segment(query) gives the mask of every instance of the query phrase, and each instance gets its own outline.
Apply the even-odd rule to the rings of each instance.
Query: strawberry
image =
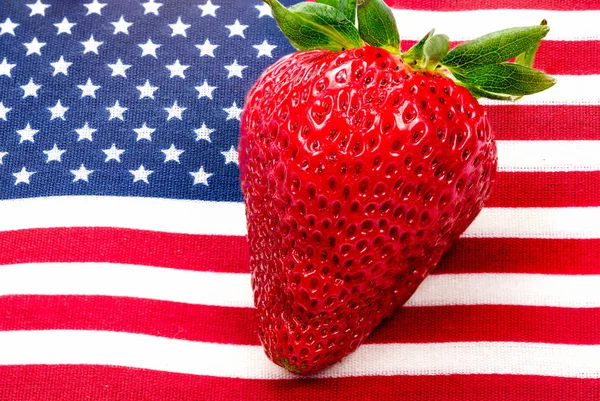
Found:
[[[269,359],[294,373],[311,374],[334,363],[357,348],[381,322],[407,301],[455,240],[466,230],[488,200],[497,169],[496,145],[484,110],[475,97],[511,99],[548,88],[555,80],[530,67],[539,42],[549,30],[546,25],[500,31],[458,46],[448,53],[448,37],[430,32],[416,45],[401,55],[397,30],[390,9],[380,0],[351,1],[335,0],[298,4],[287,9],[274,0],[267,0],[282,30],[299,50],[278,60],[263,73],[247,96],[241,123],[240,156],[241,183],[246,207],[250,262],[259,336]],[[358,12],[358,29],[353,25]],[[517,56],[514,64],[505,61]]]

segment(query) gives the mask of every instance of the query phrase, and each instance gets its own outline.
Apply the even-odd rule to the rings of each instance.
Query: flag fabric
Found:
[[[117,400],[123,401],[238,400],[425,400],[527,401],[600,400],[600,24],[600,4],[595,0],[560,2],[552,0],[390,0],[406,49],[433,27],[458,42],[504,27],[534,25],[547,18],[551,31],[539,49],[536,66],[559,79],[553,88],[513,103],[485,102],[498,143],[499,174],[490,203],[404,308],[382,324],[354,354],[314,377],[298,379],[267,360],[254,327],[244,216],[237,157],[240,115],[248,89],[268,65],[293,50],[278,29],[267,6],[258,0],[0,0],[0,401]]]

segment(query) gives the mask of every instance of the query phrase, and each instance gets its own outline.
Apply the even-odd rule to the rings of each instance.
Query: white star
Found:
[[[54,144],[53,148],[49,150],[44,150],[43,153],[46,154],[47,158],[46,163],[48,163],[51,161],[56,161],[61,162],[61,158],[64,152],[65,154],[66,150],[62,150],[58,148],[56,144]]]
[[[146,125],[145,121],[142,126],[142,127],[134,129],[133,130],[137,135],[136,141],[141,141],[139,140],[145,139],[149,141],[152,141],[151,136],[156,130],[155,128],[151,128]]]
[[[209,15],[215,17],[216,17],[216,10],[221,7],[219,6],[213,5],[211,1],[212,0],[207,0],[206,4],[202,5],[198,5],[198,6],[202,11],[202,17]]]
[[[2,62],[1,64],[0,62],[0,76],[5,75],[9,77],[11,77],[11,71],[16,65],[17,64],[13,64],[7,63],[7,59],[5,57]]]
[[[23,167],[20,172],[14,173],[13,174],[13,175],[16,179],[15,185],[22,183],[30,184],[30,179],[32,175],[36,173],[37,172],[31,171],[26,171],[28,170],[24,167]]]
[[[29,43],[23,43],[23,44],[27,49],[26,57],[32,54],[37,54],[41,56],[41,48],[45,46],[47,44],[43,42],[39,42],[37,38],[34,37],[32,41]]]
[[[220,152],[225,158],[225,164],[234,163],[239,165],[238,157],[238,153],[235,148],[232,145],[229,150],[225,152]]]
[[[150,0],[145,3],[141,4],[144,8],[144,15],[151,13],[157,16],[159,15],[159,8],[164,4],[162,3],[157,3],[156,4],[154,0]]]
[[[128,30],[133,24],[134,23],[127,22],[122,15],[118,21],[110,23],[115,27],[113,34],[115,35],[119,33],[129,34]]]
[[[86,14],[86,16],[92,14],[96,14],[101,15],[101,9],[107,5],[106,3],[99,3],[98,0],[94,0],[90,3],[84,4],[84,5],[88,10]]]
[[[153,43],[149,38],[148,40],[145,44],[141,44],[137,45],[142,49],[142,57],[146,55],[150,55],[156,58],[157,58],[156,51],[159,47],[163,46],[162,45]]]
[[[272,17],[272,14],[271,9],[269,5],[265,3],[262,3],[264,4],[254,6],[258,11],[259,9],[259,14],[258,18],[260,18],[264,16],[268,16]]]
[[[95,91],[102,87],[100,86],[93,85],[93,84],[90,78],[89,77],[85,85],[77,85],[77,86],[82,92],[81,98],[88,96],[93,97],[91,98],[96,98]]]
[[[23,98],[30,97],[28,96],[36,97],[37,99],[38,95],[37,92],[41,86],[42,85],[37,85],[34,83],[32,78],[30,78],[30,81],[25,85],[19,87],[24,90]]]
[[[54,24],[58,29],[57,35],[61,35],[59,34],[64,33],[71,35],[72,34],[71,29],[77,24],[75,23],[70,23],[66,17],[59,23]]]
[[[158,88],[159,87],[155,87],[150,84],[149,80],[146,80],[145,84],[143,86],[139,86],[135,87],[140,91],[140,98],[138,99],[142,99],[147,97],[153,99],[154,99],[154,93]]]
[[[182,120],[182,113],[188,108],[178,106],[176,101],[175,101],[172,107],[168,107],[164,108],[168,113],[168,115],[167,120],[171,120],[172,118],[176,118],[180,120]]]
[[[220,45],[215,45],[211,44],[209,40],[207,38],[204,43],[204,44],[200,45],[200,44],[194,46],[196,47],[201,51],[200,56],[208,56],[215,57],[214,54],[214,50]]]
[[[224,68],[228,70],[228,74],[227,78],[230,78],[235,76],[243,79],[242,72],[248,66],[239,65],[235,59],[234,62],[230,65],[226,65]]]
[[[215,130],[207,127],[205,123],[203,121],[201,128],[195,129],[194,131],[196,135],[196,141],[205,140],[209,142],[211,142],[210,134],[214,132],[215,132]]]
[[[69,111],[69,107],[65,107],[61,104],[60,100],[58,100],[55,106],[46,108],[52,113],[50,120],[53,120],[58,118],[62,120],[65,120],[65,114],[68,109]]]
[[[83,55],[89,52],[96,53],[94,54],[98,55],[98,47],[104,43],[105,42],[101,42],[94,40],[94,38],[92,34],[88,40],[89,41],[81,42],[80,42],[84,47]]]
[[[208,182],[208,178],[210,178],[213,174],[205,172],[203,167],[201,166],[198,171],[199,172],[190,172],[190,174],[193,178],[194,180],[193,185],[199,184],[203,184],[204,185],[209,186]]]
[[[234,102],[232,106],[229,108],[222,109],[228,113],[228,115],[226,119],[227,120],[235,119],[240,120],[241,114],[243,110],[237,107],[236,102]]]
[[[240,36],[245,39],[244,30],[249,26],[240,24],[239,20],[236,19],[235,23],[232,25],[227,25],[226,28],[230,30],[229,38],[238,35],[236,36]]]
[[[22,143],[26,141],[35,142],[34,139],[34,135],[38,133],[40,131],[38,130],[32,129],[29,123],[28,122],[26,126],[24,129],[18,130],[17,129],[17,134],[21,136],[19,143]]]
[[[3,102],[0,102],[0,119],[7,121],[7,113],[11,111],[13,109],[4,105]]]
[[[57,62],[50,63],[51,65],[54,69],[53,76],[55,76],[60,73],[65,74],[63,75],[68,75],[68,68],[74,63],[70,62],[66,62],[63,57],[62,54],[60,58]]]
[[[125,151],[126,150],[120,149],[119,150],[113,142],[111,148],[102,150],[106,155],[106,157],[105,162],[109,162],[111,160],[116,160],[117,162],[121,162],[120,158],[121,156]]]
[[[265,56],[270,57],[272,57],[272,52],[277,46],[273,45],[271,45],[266,41],[268,40],[264,40],[262,44],[258,45],[254,45],[253,47],[258,50],[258,54],[257,57]]]
[[[128,110],[128,108],[122,107],[119,105],[119,101],[117,100],[114,105],[115,106],[105,108],[110,112],[109,121],[116,118],[117,119],[124,120],[123,113]]]
[[[187,36],[186,30],[192,25],[185,24],[182,22],[181,17],[178,17],[178,18],[177,22],[173,24],[169,24],[169,26],[172,30],[172,32],[171,37],[175,36],[180,35],[184,37],[188,37]]]
[[[189,66],[180,64],[179,60],[177,60],[171,65],[167,65],[166,68],[170,70],[170,78],[172,78],[176,76],[183,78],[185,78],[184,71],[189,68]]]
[[[167,149],[160,150],[165,154],[165,159],[164,163],[168,162],[169,161],[175,161],[180,164],[179,156],[184,152],[184,150],[180,150],[176,148],[174,144],[173,144]]]
[[[213,99],[212,94],[212,92],[218,87],[215,87],[208,85],[207,81],[205,80],[202,86],[198,86],[194,88],[198,91],[198,99],[202,98],[203,97],[208,97],[209,99]]]
[[[8,152],[0,152],[0,164],[3,164],[3,158],[8,155]]]
[[[96,132],[98,130],[93,128],[89,127],[88,122],[85,122],[85,124],[82,128],[76,129],[75,128],[75,132],[79,135],[77,141],[86,140],[93,141],[92,134]]]
[[[89,182],[89,175],[95,171],[93,170],[87,170],[83,164],[81,164],[80,168],[77,170],[70,170],[71,172],[74,176],[73,182],[82,181]]]
[[[20,26],[20,24],[12,22],[10,18],[6,18],[5,22],[4,23],[0,23],[0,35],[2,35],[8,33],[14,36],[15,36],[15,34],[14,29],[19,26]]]
[[[151,170],[146,170],[143,165],[139,165],[141,166],[136,170],[129,170],[129,171],[134,177],[133,182],[142,181],[148,184],[149,183],[148,178],[149,175],[153,173],[153,171]]]
[[[45,4],[40,1],[42,0],[37,0],[36,3],[31,4],[27,4],[25,5],[31,9],[31,11],[30,16],[39,15],[45,16],[45,12],[46,8],[50,7],[50,5]]]
[[[126,78],[126,70],[132,67],[130,66],[132,65],[123,64],[120,58],[113,64],[107,64],[108,67],[112,69],[111,77],[112,76],[121,76]]]

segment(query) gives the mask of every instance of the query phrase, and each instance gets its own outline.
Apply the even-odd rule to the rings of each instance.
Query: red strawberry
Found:
[[[496,172],[496,148],[485,111],[467,88],[456,83],[458,76],[474,94],[492,97],[518,96],[550,87],[554,80],[524,65],[517,66],[543,75],[545,84],[514,90],[514,82],[487,82],[481,75],[497,73],[493,68],[507,66],[503,61],[524,52],[522,64],[528,64],[548,27],[519,28],[521,37],[534,37],[528,46],[523,45],[493,62],[469,64],[470,58],[485,59],[476,40],[449,53],[446,36],[428,34],[417,46],[400,56],[397,40],[389,31],[397,32],[388,8],[380,0],[364,1],[358,8],[359,31],[352,31],[355,7],[353,1],[326,2],[337,6],[303,3],[287,10],[274,0],[269,1],[275,17],[294,45],[302,50],[284,57],[267,69],[247,96],[241,127],[240,156],[241,181],[246,207],[254,299],[257,310],[259,335],[269,359],[293,372],[308,375],[338,361],[364,342],[376,326],[407,301],[444,253],[477,216],[489,196]],[[373,36],[372,13],[377,12],[379,20],[382,10],[386,16],[382,39]],[[309,27],[318,41],[302,45]],[[499,46],[497,38],[482,38],[485,46]],[[323,27],[317,25],[333,15],[338,19]],[[312,16],[315,24],[308,26],[305,21]]]

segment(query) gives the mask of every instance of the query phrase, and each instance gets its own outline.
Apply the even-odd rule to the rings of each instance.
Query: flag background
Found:
[[[499,149],[499,172],[496,188],[487,207],[400,313],[386,321],[355,354],[313,378],[296,379],[267,360],[254,332],[243,205],[239,189],[236,147],[239,133],[239,112],[246,92],[265,67],[292,50],[265,7],[258,1],[151,1],[0,0],[0,401],[63,400],[479,400],[600,400],[600,203],[600,65],[600,5],[596,0],[558,1],[475,0],[388,1],[395,11],[405,50],[432,27],[460,41],[503,27],[536,24],[546,17],[552,30],[539,49],[536,66],[559,78],[556,87],[513,104],[486,101]]]

